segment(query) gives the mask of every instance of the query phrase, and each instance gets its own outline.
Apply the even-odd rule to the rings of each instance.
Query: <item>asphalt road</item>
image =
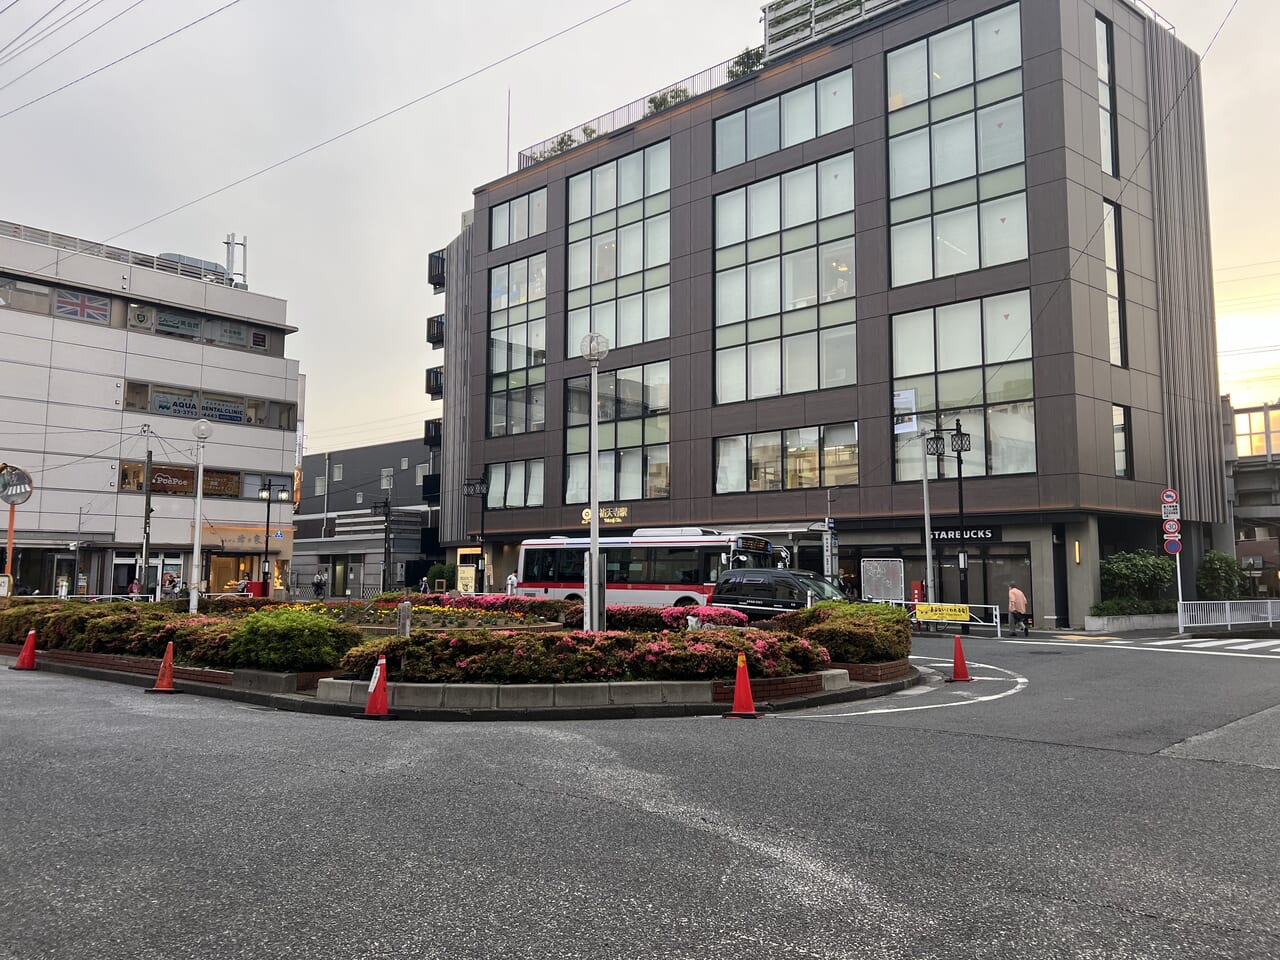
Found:
[[[717,719],[499,724],[379,724],[285,713],[189,696],[154,699],[133,688],[42,673],[0,672],[0,956],[9,960],[177,960],[181,958],[1019,958],[1277,958],[1280,944],[1280,661],[971,639],[965,644],[974,683],[949,685],[951,643],[921,639],[916,653],[931,682],[895,697],[752,721]]]

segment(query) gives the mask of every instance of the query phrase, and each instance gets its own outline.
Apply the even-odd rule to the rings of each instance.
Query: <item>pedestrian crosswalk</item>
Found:
[[[1269,638],[1249,637],[1204,637],[1188,636],[1143,638],[1138,636],[1122,637],[1111,635],[1058,634],[1040,641],[1008,638],[1009,642],[1024,644],[1039,642],[1084,647],[1100,647],[1132,650],[1137,649],[1161,652],[1193,653],[1207,655],[1280,658],[1280,635]]]

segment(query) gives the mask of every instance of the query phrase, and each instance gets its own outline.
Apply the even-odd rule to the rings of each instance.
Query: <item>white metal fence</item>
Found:
[[[969,604],[969,621],[941,619],[930,616],[921,616],[916,608],[925,604],[912,601],[876,600],[871,602],[883,603],[903,607],[912,615],[912,619],[922,624],[967,624],[991,627],[995,629],[997,638],[1002,637],[1003,617],[1001,609],[998,605],[985,605]]]
[[[1213,601],[1183,602],[1178,605],[1179,632],[1184,632],[1189,628],[1209,626],[1222,626],[1231,627],[1266,624],[1274,627],[1280,620],[1280,601],[1275,600],[1237,601]]]

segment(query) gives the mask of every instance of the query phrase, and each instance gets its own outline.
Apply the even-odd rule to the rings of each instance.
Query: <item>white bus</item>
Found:
[[[774,567],[782,557],[765,538],[697,528],[641,528],[632,536],[601,537],[599,542],[606,564],[606,603],[654,606],[705,605],[721,572],[738,567]],[[517,592],[521,595],[582,601],[584,597],[584,557],[590,546],[589,538],[555,537],[523,541],[520,548]]]

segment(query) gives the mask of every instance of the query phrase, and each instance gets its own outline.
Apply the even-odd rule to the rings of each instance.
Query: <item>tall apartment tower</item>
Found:
[[[580,533],[588,491],[588,366],[578,346],[588,330],[606,334],[613,348],[600,368],[601,503],[627,507],[625,528],[683,525],[752,531],[790,548],[800,565],[821,570],[821,529],[829,508],[836,521],[840,567],[855,575],[863,558],[901,557],[909,580],[926,580],[921,473],[930,476],[937,586],[943,600],[958,599],[959,553],[967,555],[970,602],[1003,605],[1011,579],[1030,594],[1039,623],[1078,626],[1099,595],[1099,559],[1120,549],[1161,549],[1160,493],[1179,490],[1186,557],[1198,558],[1227,517],[1220,422],[1199,60],[1152,11],[1120,0],[908,0],[844,5],[832,20],[810,1],[769,4],[762,65],[733,60],[523,151],[518,171],[477,189],[465,263],[466,313],[446,351],[466,372],[448,383],[445,402],[465,414],[466,474],[489,479],[483,523],[492,566],[501,574],[523,537]],[[969,442],[963,457],[963,525],[950,437],[958,426]],[[921,446],[940,429],[946,455],[925,457]],[[466,533],[479,532],[481,502],[468,500]]]

